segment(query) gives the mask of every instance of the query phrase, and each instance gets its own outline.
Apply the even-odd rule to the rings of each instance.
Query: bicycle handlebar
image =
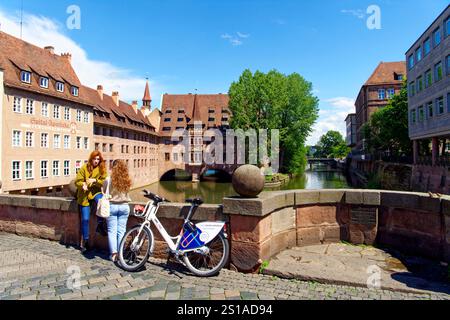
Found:
[[[164,202],[169,203],[172,201],[169,201],[169,200],[159,196],[146,190],[143,190],[144,196],[145,197],[150,199],[156,202]]]

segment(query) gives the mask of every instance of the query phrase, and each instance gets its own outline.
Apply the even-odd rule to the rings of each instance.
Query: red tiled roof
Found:
[[[132,106],[122,101],[119,101],[119,106],[116,105],[112,97],[104,93],[102,100],[97,90],[84,86],[82,86],[89,102],[95,106],[95,110],[101,112],[103,116],[96,114],[94,116],[94,122],[111,126],[122,127],[128,129],[147,133],[154,132],[155,128],[151,124],[148,118],[144,117],[141,112],[135,112]]]
[[[406,75],[406,62],[403,61],[399,62],[381,62],[377,67],[373,73],[366,82],[365,85],[389,84],[390,83],[401,83],[401,80],[395,80],[394,76],[395,74],[399,75],[402,74],[404,79]]]
[[[81,88],[81,84],[70,62],[68,57],[54,54],[47,50],[36,46],[19,39],[0,31],[0,68],[4,70],[4,81],[5,85],[59,98],[77,102],[89,105]],[[20,74],[21,70],[31,72],[31,84],[23,83],[20,78]],[[39,79],[41,76],[49,78],[49,88],[42,88],[39,84]],[[62,93],[57,91],[55,85],[56,81],[62,81],[66,84]],[[79,95],[77,98],[70,93],[71,86],[75,86],[79,88]]]
[[[129,129],[147,133],[154,132],[155,128],[151,125],[149,120],[140,112],[135,112],[132,106],[122,101],[116,106],[112,97],[105,94],[101,100],[98,91],[82,85],[71,64],[68,55],[61,55],[53,54],[48,50],[38,47],[0,31],[0,69],[4,69],[4,81],[5,85],[59,98],[82,103],[94,107],[94,110],[104,115],[105,117],[95,116],[95,122],[123,127]],[[20,71],[27,71],[32,73],[32,77],[31,84],[23,83],[20,79]],[[38,81],[41,76],[49,78],[49,89],[41,88]],[[66,84],[63,93],[56,91],[55,82],[60,80]],[[79,88],[79,96],[75,97],[70,93],[71,86],[75,86]]]
[[[231,114],[228,107],[229,101],[229,96],[225,94],[215,94],[195,95],[191,94],[179,95],[172,95],[166,94],[163,96],[162,107],[162,113],[160,127],[160,134],[167,135],[171,135],[173,131],[180,127],[185,128],[197,121],[202,122],[205,127],[218,127],[222,126],[222,122],[223,110],[228,110],[230,116]],[[214,118],[214,121],[209,121],[209,118]],[[164,130],[164,128],[170,128],[170,130]],[[171,113],[166,112],[170,109]]]

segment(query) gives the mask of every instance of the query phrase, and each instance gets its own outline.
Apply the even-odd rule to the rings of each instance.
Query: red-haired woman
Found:
[[[78,189],[77,196],[77,200],[80,207],[81,215],[81,230],[82,234],[81,249],[83,252],[88,250],[89,230],[90,213],[91,213],[90,207],[93,201],[96,205],[103,195],[101,188],[107,176],[106,165],[101,153],[98,151],[91,152],[91,154],[87,163],[81,168],[77,174],[75,183]],[[102,219],[98,219],[97,231],[101,232],[101,230],[104,220]]]
[[[112,261],[116,262],[120,243],[126,231],[127,223],[130,211],[129,203],[131,200],[128,194],[132,185],[127,165],[123,160],[115,160],[113,164],[111,175],[104,183],[103,190],[107,190],[108,184],[111,187],[109,188],[111,197],[110,202],[110,215],[107,219],[108,235],[108,239],[111,256]]]

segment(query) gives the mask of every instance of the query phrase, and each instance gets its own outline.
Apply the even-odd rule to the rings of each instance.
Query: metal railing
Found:
[[[450,156],[448,155],[446,156],[444,156],[438,157],[436,165],[437,164],[438,166],[449,167],[450,167]]]
[[[439,156],[436,161],[436,165],[439,166],[446,167],[450,167],[450,155],[445,155],[447,156]],[[419,156],[417,160],[417,164],[420,165],[432,166],[432,156]]]

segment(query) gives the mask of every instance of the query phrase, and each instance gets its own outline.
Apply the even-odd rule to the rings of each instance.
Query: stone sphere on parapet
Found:
[[[235,191],[237,193],[242,197],[247,198],[255,198],[263,191],[265,183],[265,179],[259,168],[253,165],[243,165],[237,169],[234,173],[232,177],[232,184]]]
[[[75,179],[74,179],[69,183],[68,187],[69,191],[72,196],[76,197],[77,193],[77,188],[75,184]]]

